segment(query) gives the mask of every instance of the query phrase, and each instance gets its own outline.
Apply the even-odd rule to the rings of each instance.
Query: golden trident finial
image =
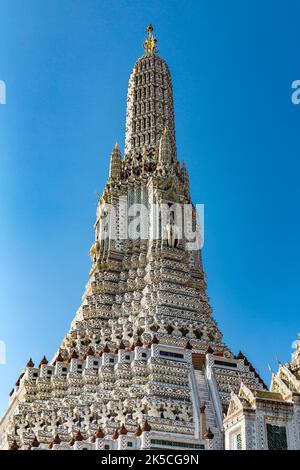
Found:
[[[155,51],[157,39],[153,36],[153,27],[150,23],[146,30],[148,34],[148,36],[144,43],[144,47],[146,54],[151,54]]]

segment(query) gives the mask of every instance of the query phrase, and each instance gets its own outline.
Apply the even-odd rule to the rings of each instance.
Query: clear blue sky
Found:
[[[225,340],[234,352],[244,351],[269,385],[268,363],[276,368],[275,355],[287,361],[292,351],[291,345],[299,329],[299,169],[299,139],[300,107],[291,104],[291,82],[300,78],[299,43],[300,9],[298,1],[218,0],[153,0],[149,1],[99,0],[0,0],[0,78],[7,84],[7,104],[0,107],[0,336],[7,346],[7,365],[0,365],[0,411],[7,405],[8,394],[29,356],[38,362],[44,354],[50,358],[65,334],[80,303],[90,268],[88,253],[93,237],[97,191],[101,193],[108,173],[109,155],[116,140],[123,148],[127,83],[134,62],[141,55],[145,29],[150,20],[154,25],[160,52],[169,64],[173,78],[178,154],[186,162],[190,176],[193,201],[205,204],[205,244],[203,256],[212,306]]]

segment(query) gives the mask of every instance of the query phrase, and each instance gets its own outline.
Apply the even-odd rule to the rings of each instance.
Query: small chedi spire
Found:
[[[165,127],[162,133],[159,144],[159,161],[162,163],[166,164],[171,162],[172,160],[172,153],[169,140],[168,131],[166,127]]]
[[[30,358],[26,366],[26,367],[33,368],[34,366],[34,362],[33,364],[32,358]]]
[[[146,31],[148,35],[148,36],[144,42],[144,47],[145,53],[149,55],[154,53],[156,48],[156,44],[157,40],[153,34],[153,28],[152,24],[149,24]]]
[[[40,369],[42,365],[47,365],[48,363],[48,361],[45,355],[44,355],[39,365],[39,367]]]
[[[120,151],[117,143],[115,143],[111,156],[110,163],[110,170],[109,174],[110,178],[114,179],[118,179],[121,177],[122,161],[121,153]]]

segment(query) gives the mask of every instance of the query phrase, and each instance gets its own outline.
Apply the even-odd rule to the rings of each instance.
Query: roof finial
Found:
[[[151,54],[155,51],[157,39],[153,35],[153,28],[152,24],[149,24],[146,31],[147,31],[148,35],[148,36],[144,43],[144,47],[146,54]]]

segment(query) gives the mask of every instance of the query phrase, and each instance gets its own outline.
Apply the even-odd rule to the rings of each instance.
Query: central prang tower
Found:
[[[138,449],[161,448],[192,449],[221,449],[224,445],[222,421],[229,402],[231,390],[238,392],[241,381],[251,388],[264,388],[263,384],[255,370],[242,354],[235,358],[222,341],[222,336],[212,316],[206,289],[200,250],[192,246],[189,236],[197,228],[195,207],[191,203],[188,174],[185,166],[177,161],[171,76],[167,64],[156,52],[156,41],[150,24],[144,46],[144,54],[135,64],[129,80],[126,121],[125,155],[123,160],[117,144],[112,150],[108,182],[98,203],[95,227],[95,241],[90,251],[92,266],[83,301],[58,351],[50,362],[44,357],[36,368],[31,359],[22,372],[10,397],[10,405],[0,424],[0,448],[29,449]],[[144,207],[147,213],[140,213],[140,220],[137,225],[131,208]],[[190,230],[180,235],[177,223],[178,216]],[[190,222],[184,210],[188,204],[191,208]],[[131,232],[132,224],[135,229],[133,237]]]

